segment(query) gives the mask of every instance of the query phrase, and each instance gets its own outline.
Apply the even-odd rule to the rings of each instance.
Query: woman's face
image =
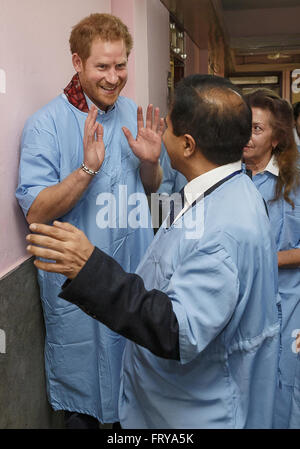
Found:
[[[250,160],[258,163],[264,160],[269,161],[271,157],[273,148],[276,147],[278,142],[273,138],[273,130],[271,126],[273,115],[269,110],[259,109],[261,108],[252,107],[252,134],[250,140],[247,145],[243,150],[243,156],[246,162]]]

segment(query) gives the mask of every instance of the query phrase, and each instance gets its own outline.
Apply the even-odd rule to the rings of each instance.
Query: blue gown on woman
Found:
[[[282,344],[280,362],[280,375],[277,389],[274,422],[274,428],[300,428],[300,353],[297,354],[295,339],[300,329],[300,267],[295,268],[280,268],[278,280],[282,307]],[[272,231],[275,239],[277,251],[300,248],[300,190],[290,196],[295,204],[295,209],[282,198],[273,202],[278,173],[278,168],[272,158],[264,172],[256,174],[253,178],[254,183],[267,203]]]

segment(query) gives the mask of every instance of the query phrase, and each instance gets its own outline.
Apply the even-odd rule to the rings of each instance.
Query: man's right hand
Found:
[[[88,187],[93,178],[90,174],[86,173],[79,167],[63,180],[42,190],[32,204],[26,217],[28,223],[48,223],[55,219],[63,216],[73,208],[79,200]],[[95,171],[99,170],[103,162],[105,154],[105,149],[103,139],[103,129],[102,125],[96,122],[96,117],[98,112],[97,108],[93,106],[89,112],[85,124],[83,144],[84,154],[84,163],[88,169]]]
[[[95,106],[92,106],[89,112],[85,123],[83,143],[84,151],[84,158],[83,162],[90,170],[97,171],[99,170],[103,162],[105,155],[105,148],[103,140],[103,133],[104,133],[102,125],[96,121],[98,110]]]
[[[27,249],[33,256],[51,260],[51,262],[43,261],[36,259],[34,263],[36,267],[45,271],[59,273],[64,275],[70,279],[75,278],[79,272],[84,266],[94,250],[94,247],[83,232],[69,223],[64,223],[55,221],[51,227],[43,224],[31,224],[29,229],[35,233],[27,236],[26,239],[30,244]]]

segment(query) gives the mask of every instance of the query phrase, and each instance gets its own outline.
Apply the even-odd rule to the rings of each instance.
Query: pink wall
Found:
[[[168,85],[167,81],[170,68],[169,30],[169,13],[162,3],[155,0],[147,0],[147,13],[148,55],[148,70],[149,76],[148,80],[149,84],[149,101],[160,108],[161,115],[164,116],[167,114],[167,109]]]
[[[143,106],[144,112],[149,102],[160,108],[162,115],[166,115],[167,105],[167,73],[169,69],[169,13],[159,0],[111,0],[112,13],[120,17],[127,25],[132,32],[134,43],[134,48],[129,60],[129,66],[130,70],[128,82],[123,92],[123,94],[133,98],[137,104]]]
[[[61,92],[74,74],[68,43],[71,27],[84,17],[95,12],[105,12],[117,15],[127,24],[134,37],[134,47],[129,60],[129,77],[128,82],[122,94],[129,96],[145,108],[151,100],[164,110],[166,103],[167,92],[166,85],[166,70],[169,63],[168,44],[168,13],[159,0],[19,0],[1,0],[0,29],[0,114],[1,122],[0,145],[0,278],[27,259],[25,236],[28,232],[26,222],[15,198],[15,190],[17,185],[20,138],[25,121],[30,115]],[[2,93],[3,89],[1,82],[4,70],[6,77],[6,93]],[[150,92],[154,100],[149,98]]]
[[[14,196],[17,180],[19,157],[19,143],[22,130],[27,117],[62,91],[74,72],[71,62],[71,57],[68,46],[68,41],[71,27],[84,17],[94,12],[110,12],[111,4],[110,0],[32,0],[1,0],[0,29],[0,69],[6,72],[6,93],[0,93],[0,112],[1,122],[0,145],[0,177],[1,181],[0,196],[0,277],[18,265],[28,257],[25,248],[25,236],[27,232],[26,222]]]
[[[122,94],[131,98],[143,106],[148,102],[148,60],[147,45],[146,0],[111,0],[111,10],[113,14],[121,18],[128,26],[132,34],[134,42],[134,47],[129,59],[129,75],[127,84],[123,90]]]
[[[148,35],[147,22],[147,4],[148,0],[134,0],[134,30],[135,52],[135,82],[136,102],[143,107],[144,111],[149,102],[149,71],[148,48],[147,44],[148,38],[153,38]]]
[[[118,16],[127,26],[130,32],[134,38],[134,0],[111,0],[111,14]],[[125,87],[122,92],[122,95],[126,96],[134,100],[136,99],[135,80],[135,51],[136,43],[134,39],[134,46],[129,58],[128,65],[129,74],[127,83]]]

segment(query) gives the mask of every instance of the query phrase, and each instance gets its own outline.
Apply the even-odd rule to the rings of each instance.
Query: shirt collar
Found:
[[[272,156],[266,167],[260,172],[257,173],[262,173],[267,171],[268,172],[278,177],[279,173],[279,170],[277,162],[273,154]]]
[[[297,132],[296,128],[293,129],[295,141],[297,146],[300,146],[300,139]]]
[[[84,93],[84,95],[86,99],[87,104],[89,109],[91,109],[92,104],[93,105],[98,109],[98,113],[99,115],[103,115],[110,111],[111,110],[115,107],[115,105],[109,106],[107,109],[107,111],[104,111],[102,110],[93,103],[88,96]]]
[[[236,171],[241,170],[241,161],[236,162],[220,166],[195,178],[187,184],[184,188],[184,192],[185,202],[192,206],[194,201],[198,199],[207,190],[218,182],[230,175]]]

